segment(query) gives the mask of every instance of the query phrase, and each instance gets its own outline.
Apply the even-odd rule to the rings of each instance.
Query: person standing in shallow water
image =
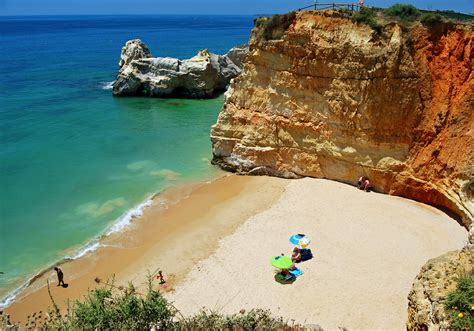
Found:
[[[61,269],[57,267],[54,268],[54,269],[57,273],[58,281],[58,285],[56,286],[62,286],[60,285],[64,286],[65,285],[64,280],[64,275]]]

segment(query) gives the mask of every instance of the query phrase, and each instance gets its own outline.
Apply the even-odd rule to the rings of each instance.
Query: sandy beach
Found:
[[[67,301],[79,298],[90,288],[95,287],[94,278],[108,279],[115,275],[116,285],[126,285],[129,280],[142,287],[147,273],[162,269],[167,280],[166,295],[183,314],[192,314],[203,308],[234,314],[242,309],[261,308],[269,309],[275,314],[306,325],[317,324],[328,330],[339,328],[401,330],[406,320],[407,296],[414,278],[421,267],[428,259],[463,246],[467,237],[466,230],[445,214],[434,208],[405,199],[374,193],[365,193],[351,186],[331,181],[314,179],[288,180],[266,177],[246,177],[231,175],[209,182],[172,189],[157,197],[144,213],[128,230],[105,238],[98,250],[82,258],[62,265],[69,288],[56,288],[54,270],[38,279],[5,310],[13,319],[23,321],[32,313],[46,308],[50,304],[45,285],[48,278],[53,284],[52,293],[58,303],[65,307]],[[281,285],[274,280],[274,270],[270,264],[270,257],[281,253],[290,254],[292,247],[288,240],[292,233],[306,233],[312,240],[313,259],[299,265],[305,273],[290,285]]]
[[[56,287],[57,278],[53,269],[37,279],[24,291],[16,299],[5,311],[15,321],[19,321],[24,325],[28,315],[40,311],[45,312],[51,304],[45,283],[50,280],[52,295],[61,308],[67,308],[67,300],[75,300],[82,297],[88,289],[96,287],[95,277],[105,280],[114,278],[116,285],[126,285],[131,281],[140,289],[144,288],[147,274],[162,270],[167,281],[167,290],[172,290],[174,285],[179,283],[197,262],[211,255],[217,247],[219,239],[234,232],[236,228],[251,216],[267,209],[278,199],[287,184],[286,180],[261,177],[223,176],[208,183],[196,183],[170,189],[155,198],[151,206],[124,231],[112,235],[103,239],[99,249],[81,258],[61,265],[68,288]]]
[[[275,314],[308,326],[317,324],[328,330],[338,330],[338,326],[353,330],[404,330],[407,316],[407,297],[414,278],[426,260],[463,246],[466,241],[466,231],[452,219],[434,208],[402,198],[373,193],[365,193],[347,185],[331,181],[307,178],[290,182],[280,200],[266,211],[252,217],[232,235],[221,240],[218,251],[196,266],[181,285],[169,297],[184,314],[193,314],[203,307],[226,313],[236,313],[242,309],[261,308],[269,309]],[[298,265],[305,272],[292,285],[283,285],[274,281],[274,271],[270,263],[270,256],[282,253],[290,256],[292,247],[288,239],[293,233],[304,233],[312,238],[313,259]]]

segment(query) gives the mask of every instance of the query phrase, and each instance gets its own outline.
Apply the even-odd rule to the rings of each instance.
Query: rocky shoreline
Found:
[[[199,98],[211,98],[217,93],[225,90],[232,79],[239,75],[248,52],[248,46],[233,47],[226,55],[219,55],[211,53],[206,49],[199,51],[195,57],[183,60],[167,57],[153,57],[146,44],[137,39],[128,41],[122,49],[119,64],[120,68],[112,90],[114,96],[131,96],[170,97]]]

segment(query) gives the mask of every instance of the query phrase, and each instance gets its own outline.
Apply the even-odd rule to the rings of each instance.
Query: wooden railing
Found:
[[[321,10],[334,9],[332,10],[341,9],[348,9],[352,11],[359,11],[360,9],[360,5],[358,4],[353,3],[349,4],[333,3],[316,3],[311,5],[297,9],[297,11],[306,10],[311,10],[309,9],[316,10]]]

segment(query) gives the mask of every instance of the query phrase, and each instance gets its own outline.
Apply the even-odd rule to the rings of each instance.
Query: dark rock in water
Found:
[[[140,95],[158,97],[167,97],[208,98],[213,96],[216,92],[224,90],[229,83],[231,79],[239,75],[248,52],[247,46],[233,48],[225,55],[218,55],[210,53],[207,49],[199,51],[197,55],[190,59],[182,60],[174,58],[153,58],[147,46],[140,40],[129,40],[122,49],[117,78],[113,85],[113,94],[123,96]]]

